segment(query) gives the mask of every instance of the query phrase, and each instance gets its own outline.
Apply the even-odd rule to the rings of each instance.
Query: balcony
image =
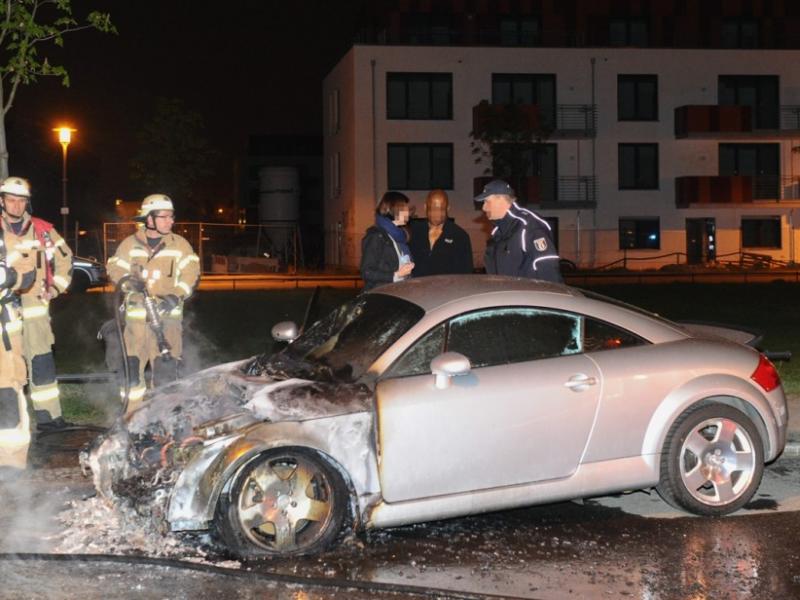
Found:
[[[535,204],[543,208],[570,208],[574,209],[585,208],[594,208],[596,204],[596,178],[591,176],[527,176],[520,178],[510,178],[509,182],[515,190],[519,201],[523,204]],[[479,194],[487,183],[495,177],[478,177],[473,179],[473,187],[474,195]]]
[[[800,177],[762,176],[686,176],[676,178],[676,207],[681,208],[705,204],[718,204],[737,205],[756,201],[773,202],[800,200]]]
[[[754,116],[752,106],[687,105],[675,108],[675,138],[680,139],[708,139],[752,137],[757,138],[786,138],[800,136],[800,105],[784,105],[779,107],[779,111],[768,110]]]
[[[534,104],[527,105],[519,104],[515,105],[493,104],[484,101],[473,107],[473,132],[478,135],[488,134],[492,138],[501,139],[506,132],[517,133],[532,132],[531,140],[593,138],[596,134],[596,105],[568,104],[561,104],[554,107]]]

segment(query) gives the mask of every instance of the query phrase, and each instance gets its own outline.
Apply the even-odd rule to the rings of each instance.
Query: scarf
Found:
[[[396,244],[402,256],[407,257],[410,261],[411,255],[405,232],[388,218],[384,216],[378,215],[376,218],[376,225],[390,235]]]

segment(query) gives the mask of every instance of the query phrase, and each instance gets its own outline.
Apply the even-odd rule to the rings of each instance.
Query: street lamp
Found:
[[[62,206],[61,210],[62,220],[62,234],[66,239],[68,235],[67,226],[67,220],[69,212],[67,197],[67,160],[68,146],[71,141],[72,133],[78,130],[66,126],[62,126],[52,130],[58,133],[58,139],[62,147]]]

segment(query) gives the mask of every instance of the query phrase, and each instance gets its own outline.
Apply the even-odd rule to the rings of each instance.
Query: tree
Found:
[[[542,145],[553,132],[553,116],[546,113],[542,113],[538,105],[520,105],[516,104],[496,105],[484,100],[474,108],[474,130],[470,132],[472,153],[476,164],[490,163],[484,167],[484,175],[504,178],[514,187],[519,198],[524,201],[537,201],[539,198],[529,198],[525,182],[530,168],[536,165]]]
[[[161,192],[169,195],[183,207],[182,213],[187,215],[187,209],[197,212],[197,184],[205,178],[213,174],[218,155],[206,138],[204,121],[201,114],[185,107],[182,100],[173,98],[157,98],[153,115],[137,136],[138,150],[130,162],[131,178],[142,185],[145,193]]]
[[[63,86],[69,86],[69,74],[64,66],[52,64],[41,52],[50,45],[63,46],[65,34],[88,29],[109,33],[117,33],[108,14],[95,11],[89,13],[84,22],[80,22],[73,16],[71,0],[0,0],[0,8],[4,12],[0,24],[0,178],[7,178],[9,155],[6,138],[5,119],[12,107],[20,84],[34,84],[40,76],[60,77]]]

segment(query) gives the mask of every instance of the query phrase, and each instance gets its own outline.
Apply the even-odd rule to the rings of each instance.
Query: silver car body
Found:
[[[786,402],[780,385],[768,394],[750,378],[760,360],[757,351],[702,330],[698,333],[635,309],[589,297],[575,288],[543,282],[487,276],[450,276],[418,279],[379,288],[369,293],[392,295],[420,306],[426,314],[373,363],[368,374],[374,385],[374,398],[322,402],[302,398],[302,389],[311,382],[296,380],[276,382],[245,376],[233,365],[223,368],[225,378],[250,387],[247,425],[205,443],[203,448],[182,471],[172,493],[167,517],[173,530],[204,529],[212,523],[219,495],[244,465],[267,449],[287,446],[312,448],[322,454],[340,471],[351,490],[357,521],[363,528],[383,527],[654,486],[659,480],[660,458],[669,428],[687,408],[706,400],[732,405],[749,415],[762,437],[766,462],[775,459],[784,448],[787,422]],[[438,324],[463,313],[493,307],[537,307],[585,315],[618,326],[649,341],[648,345],[583,353],[507,365],[476,368],[439,390],[431,374],[394,378],[384,377],[388,368],[425,333]],[[276,389],[299,391],[291,401],[275,402],[274,393]]]

